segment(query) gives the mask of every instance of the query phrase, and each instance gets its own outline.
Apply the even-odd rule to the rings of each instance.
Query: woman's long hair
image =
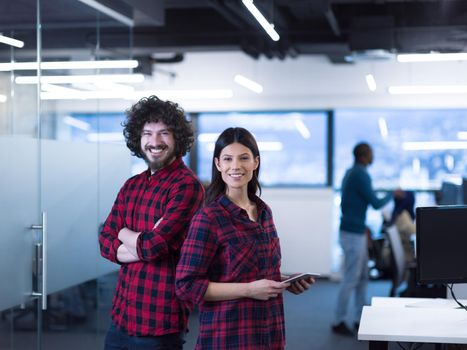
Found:
[[[223,131],[219,136],[216,142],[212,160],[212,171],[211,182],[206,190],[206,194],[205,203],[208,204],[218,197],[220,194],[225,193],[226,185],[222,178],[221,174],[218,170],[215,163],[215,158],[220,159],[221,152],[225,147],[234,143],[238,143],[248,148],[252,153],[254,158],[259,157],[259,151],[257,143],[252,134],[246,129],[239,127],[231,127]],[[253,198],[257,191],[261,194],[261,187],[258,179],[260,166],[260,161],[257,168],[253,172],[252,178],[248,184],[248,195],[250,199]]]

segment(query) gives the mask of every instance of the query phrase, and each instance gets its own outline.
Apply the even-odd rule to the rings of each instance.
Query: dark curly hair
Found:
[[[164,101],[153,95],[141,99],[126,111],[126,120],[121,124],[124,128],[123,132],[126,142],[127,147],[131,150],[132,154],[140,158],[144,158],[141,148],[141,135],[143,128],[146,123],[156,122],[161,122],[165,124],[173,134],[175,142],[175,153],[176,157],[184,156],[190,149],[194,141],[194,135],[191,122],[186,119],[183,109],[176,103],[169,101]]]

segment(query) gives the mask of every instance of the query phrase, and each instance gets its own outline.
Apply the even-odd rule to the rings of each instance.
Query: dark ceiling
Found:
[[[266,0],[254,0],[255,4],[275,27],[281,38],[278,42],[273,42],[239,0],[99,0],[99,2],[133,18],[135,22],[132,30],[111,18],[96,11],[79,0],[40,0],[41,12],[43,57],[63,56],[68,52],[85,49],[99,50],[101,56],[124,56],[130,53],[135,57],[151,57],[161,60],[180,60],[184,52],[203,51],[241,50],[255,58],[263,56],[273,60],[309,54],[325,54],[333,62],[345,62],[344,57],[352,53],[404,52],[458,52],[466,50],[467,36],[467,0]],[[25,40],[24,55],[35,50],[36,43],[35,29],[36,17],[36,0],[0,0],[0,32]],[[168,58],[157,57],[162,52],[174,53]],[[6,56],[8,50],[1,49],[0,54]],[[98,20],[100,30],[95,29]]]

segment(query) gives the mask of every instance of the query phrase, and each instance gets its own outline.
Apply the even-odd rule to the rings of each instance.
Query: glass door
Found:
[[[35,1],[30,4],[31,11],[23,13],[21,26],[12,19],[11,23],[2,22],[2,34],[14,39],[21,39],[24,43],[24,48],[0,44],[0,60],[2,67],[0,74],[0,190],[1,196],[0,207],[1,235],[0,254],[1,258],[0,271],[0,349],[39,349],[41,323],[43,262],[43,219],[40,208],[40,139],[38,95],[36,86],[24,88],[14,84],[18,72],[4,65],[24,60],[26,51],[33,62],[39,57],[38,51],[36,5]]]
[[[100,100],[93,98],[75,99],[82,93],[99,93],[100,89],[112,89],[111,84],[102,84],[99,79],[101,74],[129,73],[106,69],[83,68],[42,71],[42,77],[60,76],[66,78],[88,77],[89,81],[77,83],[64,79],[60,82],[41,86],[41,161],[40,165],[41,179],[41,210],[47,213],[48,231],[47,258],[47,280],[48,306],[43,315],[43,331],[42,336],[43,348],[49,350],[62,350],[99,349],[103,347],[103,339],[108,326],[101,324],[101,320],[109,321],[109,312],[101,313],[101,276],[118,269],[118,265],[109,263],[101,257],[98,242],[99,230],[109,211],[121,185],[131,175],[131,157],[123,142],[102,141],[108,132],[108,121],[103,112]],[[101,41],[105,38],[104,27],[117,25],[96,10],[81,2],[74,1],[69,4],[78,12],[87,15],[85,20],[80,19],[80,31],[75,33],[71,20],[67,21],[70,27],[62,30],[70,35],[81,35],[86,45],[68,53],[67,60],[90,62],[112,59],[101,54]],[[49,16],[42,16],[43,43],[52,41],[56,32],[49,30],[60,24],[60,19]],[[112,298],[115,281],[110,281],[108,296]],[[51,60],[44,48],[42,60]],[[118,130],[120,137],[122,133],[119,119]],[[103,302],[109,304],[110,299]],[[123,56],[118,59],[128,59]]]

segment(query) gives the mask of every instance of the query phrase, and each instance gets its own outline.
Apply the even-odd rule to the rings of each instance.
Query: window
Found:
[[[198,148],[198,174],[201,180],[205,182],[209,181],[211,177],[212,156],[215,142],[219,134],[228,127],[244,127],[254,134],[259,146],[261,157],[260,182],[266,186],[298,186],[325,185],[327,177],[326,170],[326,159],[327,151],[326,128],[327,114],[323,112],[263,112],[261,113],[203,113],[199,115],[197,144]]]
[[[60,140],[67,140],[87,142],[91,142],[116,143],[125,144],[125,140],[123,134],[123,128],[122,124],[126,118],[124,113],[108,113],[90,114],[74,113],[69,115],[61,115],[56,117],[56,124],[50,123],[47,125],[55,125],[55,130],[56,138]],[[132,159],[132,174],[135,175],[147,169],[147,164],[143,159],[133,156]],[[183,157],[184,164],[189,164],[189,155]],[[128,149],[128,154],[130,157],[130,152]],[[51,119],[53,116],[49,116]]]
[[[374,164],[369,168],[375,188],[382,188],[391,189],[399,186],[403,188],[424,190],[429,189],[440,189],[442,180],[461,181],[461,176],[466,174],[467,164],[467,110],[337,110],[335,114],[335,131],[334,186],[340,188],[344,172],[353,162],[352,150],[357,142],[366,141],[372,145],[375,158]]]

